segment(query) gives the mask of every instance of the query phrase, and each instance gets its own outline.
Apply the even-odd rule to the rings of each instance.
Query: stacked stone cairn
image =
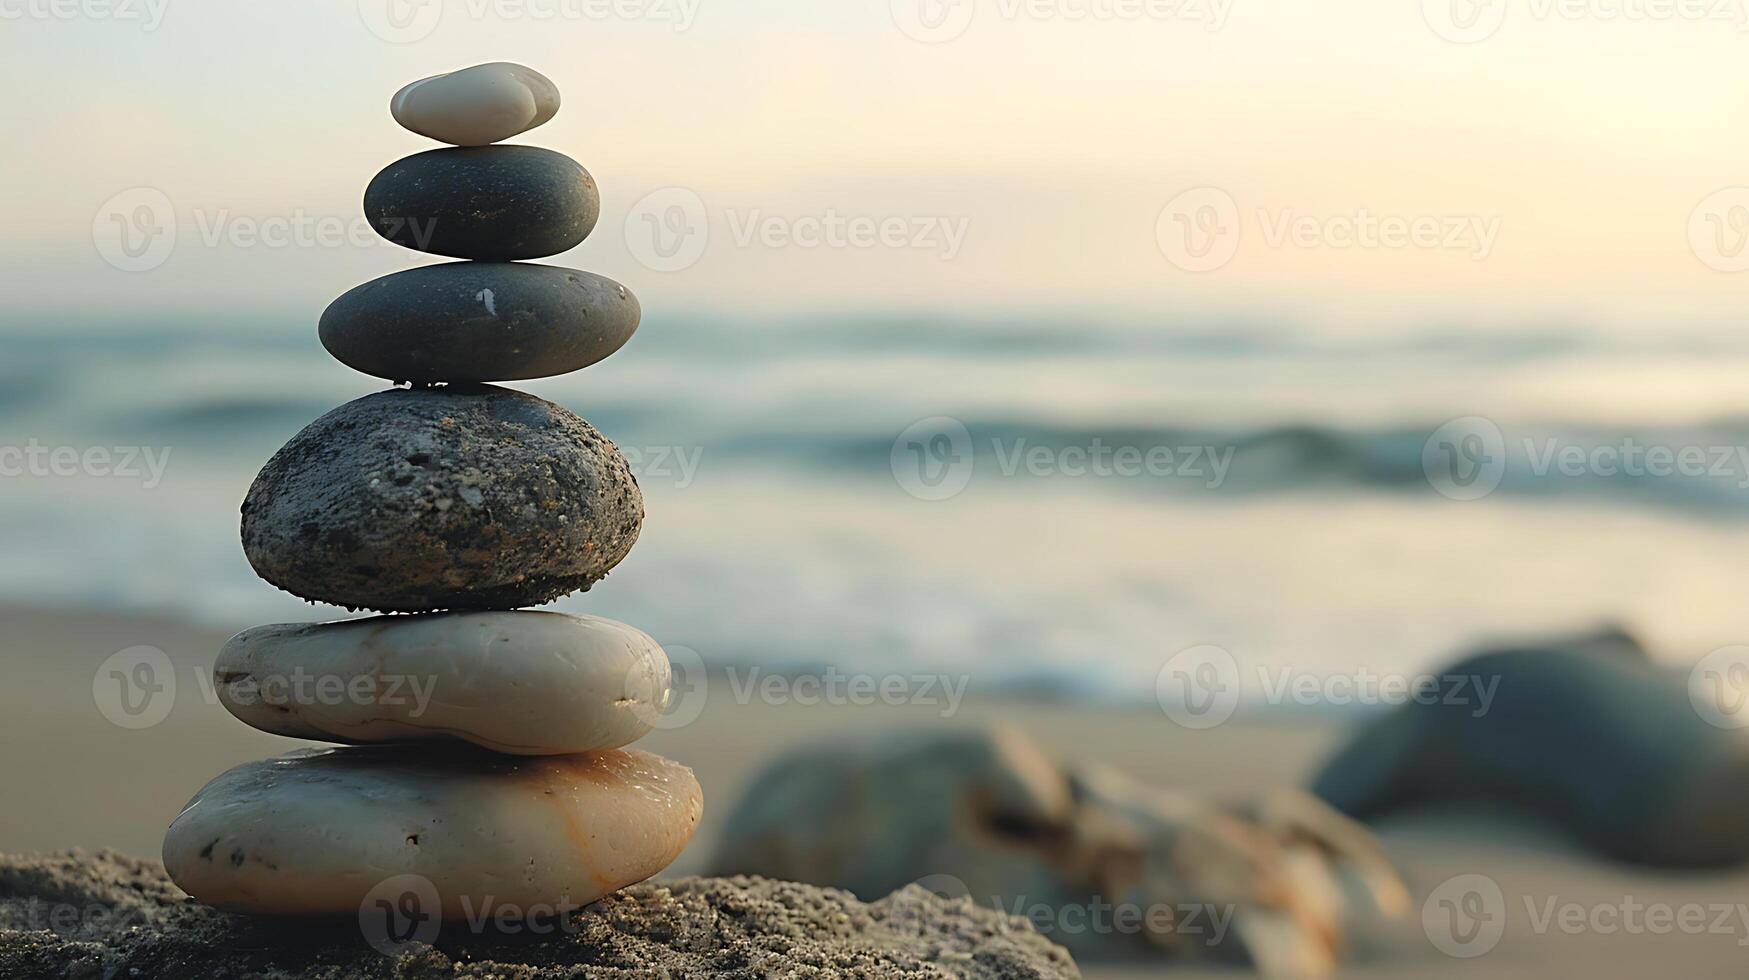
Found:
[[[340,744],[239,766],[202,787],[168,829],[162,859],[175,882],[199,901],[233,912],[286,915],[358,914],[390,882],[452,920],[484,908],[575,908],[660,872],[685,848],[703,811],[700,787],[687,767],[625,747],[652,730],[671,693],[671,667],[663,651],[645,632],[602,618],[526,610],[595,584],[629,552],[643,522],[642,494],[620,451],[588,423],[561,406],[489,383],[575,372],[617,351],[637,328],[641,308],[624,286],[587,272],[522,262],[575,247],[597,224],[600,197],[589,173],[565,155],[531,146],[496,144],[552,119],[560,99],[551,81],[523,66],[494,62],[418,81],[394,95],[391,115],[407,129],[451,145],[392,162],[367,187],[366,216],[384,238],[430,253],[465,259],[391,274],[346,292],[321,317],[320,338],[331,355],[359,371],[410,387],[392,387],[341,406],[298,433],[259,473],[242,506],[242,541],[253,568],[272,585],[309,600],[392,615],[330,623],[257,626],[228,641],[214,668],[221,701],[244,724],[275,734]]]

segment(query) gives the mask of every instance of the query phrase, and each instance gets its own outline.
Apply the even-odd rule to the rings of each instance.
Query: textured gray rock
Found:
[[[338,297],[323,314],[318,333],[329,354],[357,371],[393,381],[428,382],[477,382],[528,379],[563,374],[594,364],[620,349],[636,331],[641,313],[637,298],[623,286],[607,278],[567,268],[519,263],[456,262],[410,269],[361,284]]]
[[[348,607],[397,612],[513,608],[540,604],[595,584],[627,554],[640,530],[644,505],[635,479],[616,447],[589,424],[562,407],[510,389],[474,385],[380,392],[345,404],[312,423],[285,445],[259,473],[242,506],[242,538],[246,556],[265,581],[303,598]]]
[[[592,177],[579,163],[560,153],[536,147],[512,145],[449,147],[422,152],[396,161],[377,174],[366,188],[364,214],[378,233],[394,243],[429,253],[476,260],[497,261],[545,257],[563,252],[582,242],[599,218],[600,197]]]
[[[856,980],[1068,980],[1080,974],[1066,952],[1034,933],[1028,922],[910,888],[868,905],[842,891],[754,878],[682,880],[634,885],[569,916],[564,929],[541,936],[445,927],[430,945],[414,945],[392,958],[365,945],[358,920],[314,923],[235,917],[185,900],[157,865],[108,852],[88,856],[76,852],[42,857],[0,857],[0,977],[174,977],[180,980],[228,980],[244,976],[267,980],[430,980],[458,978],[668,980],[817,980],[834,977]],[[53,909],[75,909],[81,914],[52,918]]]

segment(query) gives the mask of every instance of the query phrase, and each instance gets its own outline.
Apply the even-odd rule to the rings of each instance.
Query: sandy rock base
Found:
[[[1080,976],[1068,954],[1035,933],[1023,920],[945,900],[914,886],[867,905],[846,892],[757,878],[693,878],[632,886],[577,913],[564,933],[532,936],[447,927],[432,946],[415,945],[391,958],[367,946],[357,922],[293,922],[246,919],[217,912],[186,899],[157,864],[110,852],[71,852],[38,857],[0,856],[0,976],[132,977],[225,978],[434,978],[438,977],[567,978],[977,978],[981,980],[1055,980]]]

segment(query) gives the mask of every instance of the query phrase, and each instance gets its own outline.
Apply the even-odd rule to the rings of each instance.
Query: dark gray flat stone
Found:
[[[642,311],[632,292],[610,279],[571,269],[521,263],[456,262],[411,269],[367,282],[338,297],[319,321],[321,342],[334,357],[358,371],[394,381],[431,382],[501,381],[546,377],[579,370],[616,352],[635,333]]]
[[[367,187],[364,202],[365,216],[380,235],[395,243],[432,254],[489,261],[502,261],[550,256],[573,248],[588,235],[598,221],[600,202],[594,180],[582,166],[565,155],[542,148],[514,145],[439,148],[400,159],[379,172]]]
[[[255,570],[271,584],[308,600],[392,612],[514,608],[537,605],[594,585],[628,553],[641,527],[643,504],[637,483],[620,452],[592,426],[563,407],[509,389],[475,385],[435,389],[387,390],[347,403],[309,425],[282,448],[258,475],[242,506],[242,536],[245,552]]]
[[[1749,863],[1749,730],[1717,726],[1702,717],[1688,672],[1657,663],[1628,633],[1609,631],[1545,644],[1484,650],[1440,671],[1422,702],[1412,701],[1360,726],[1352,740],[1327,763],[1312,787],[1317,795],[1359,820],[1380,820],[1404,811],[1487,805],[1538,817],[1578,845],[1619,861],[1669,868],[1718,868]],[[1482,684],[1491,692],[1485,709],[1477,692]]]

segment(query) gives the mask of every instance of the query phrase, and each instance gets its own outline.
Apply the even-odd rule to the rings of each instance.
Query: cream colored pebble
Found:
[[[557,87],[543,75],[522,65],[496,61],[422,79],[400,89],[391,99],[391,115],[404,129],[457,146],[481,146],[501,141],[544,124],[556,114],[561,103]]]
[[[464,740],[498,752],[519,755],[559,755],[627,745],[649,732],[665,707],[673,678],[668,659],[654,639],[633,627],[600,617],[533,611],[508,611],[377,617],[329,623],[268,625],[245,630],[226,643],[214,666],[219,701],[238,719],[257,729],[290,737],[343,742]]]
[[[177,885],[204,904],[239,913],[287,915],[358,915],[361,905],[390,880],[412,875],[450,920],[479,915],[481,909],[576,908],[651,876],[670,864],[687,844],[702,814],[702,792],[690,768],[638,750],[610,750],[562,757],[510,758],[470,750],[438,752],[415,746],[361,746],[302,751],[233,768],[202,787],[169,828],[163,847],[163,864]]]

